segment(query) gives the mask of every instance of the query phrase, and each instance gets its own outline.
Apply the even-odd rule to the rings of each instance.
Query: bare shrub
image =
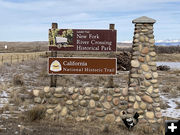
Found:
[[[163,109],[169,108],[170,107],[165,101],[161,100],[160,104],[160,108]]]
[[[32,122],[32,121],[39,120],[43,119],[45,116],[45,112],[46,108],[42,105],[37,105],[35,106],[29,110],[25,112],[25,119]]]
[[[180,91],[180,85],[177,86],[177,91]]]
[[[162,88],[162,92],[169,93],[171,90],[171,86],[167,86],[166,84],[166,86]]]
[[[10,98],[9,102],[14,104],[18,106],[22,103],[22,99],[20,98],[18,94],[20,91],[18,90],[14,91],[13,90],[10,94],[11,100]]]
[[[48,72],[46,68],[42,69],[39,73],[39,77],[40,77],[44,78],[49,77]]]
[[[178,92],[176,88],[172,88],[170,92],[171,96],[173,97],[177,97],[178,96]]]
[[[114,85],[113,76],[111,76],[107,79],[109,79],[106,87],[109,88],[114,88]]]
[[[180,46],[179,45],[177,46],[155,46],[155,50],[158,54],[161,53],[169,53],[167,54],[176,53],[180,53]]]
[[[166,65],[161,65],[156,68],[161,71],[166,71],[170,70],[170,67]]]
[[[9,103],[5,103],[7,104],[3,104],[5,105],[3,106],[2,111],[9,111]]]
[[[24,85],[24,80],[23,75],[17,74],[13,76],[13,84],[16,85],[22,85],[20,86]]]
[[[116,56],[117,60],[117,70],[128,71],[129,71],[131,67],[130,63],[131,59],[131,53],[129,52],[123,51],[125,52],[121,52]]]
[[[102,132],[108,133],[109,131],[109,125],[105,124],[102,129]]]

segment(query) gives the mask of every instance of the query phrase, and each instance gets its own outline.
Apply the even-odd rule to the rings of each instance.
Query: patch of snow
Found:
[[[122,41],[119,43],[132,43],[132,40],[127,40],[129,41]]]
[[[156,62],[157,64],[157,66],[164,65],[166,65],[173,69],[180,69],[180,62]]]
[[[0,98],[0,108],[1,108],[6,104],[8,103],[8,99],[6,98]]]
[[[2,91],[0,94],[0,107],[1,109],[4,105],[8,103],[8,99],[9,97],[6,91]]]
[[[0,97],[7,98],[9,97],[6,91],[2,91],[0,95]]]
[[[156,40],[156,43],[162,43],[160,42],[169,43],[180,42],[180,40],[178,39],[176,39],[172,40],[168,39],[166,40]]]
[[[165,116],[175,118],[180,118],[180,109],[174,109],[177,107],[177,103],[176,105],[175,100],[176,102],[180,102],[180,97],[174,98],[170,98],[167,96],[161,94],[160,96],[170,107],[163,110],[162,108],[162,115]]]

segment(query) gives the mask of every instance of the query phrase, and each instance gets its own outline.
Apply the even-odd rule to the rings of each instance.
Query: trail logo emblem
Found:
[[[50,70],[54,72],[58,72],[62,70],[62,67],[59,61],[55,60],[56,61],[53,61],[50,67]]]

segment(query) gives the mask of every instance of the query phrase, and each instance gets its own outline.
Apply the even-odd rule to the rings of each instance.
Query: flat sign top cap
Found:
[[[136,19],[133,20],[132,23],[155,23],[157,21],[153,19],[145,16],[141,16],[143,17],[140,17]]]

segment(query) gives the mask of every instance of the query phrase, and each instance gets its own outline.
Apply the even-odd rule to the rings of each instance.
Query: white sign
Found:
[[[3,46],[6,48],[4,49],[7,49],[7,45]]]
[[[67,38],[61,37],[56,37],[56,44],[67,44]]]

